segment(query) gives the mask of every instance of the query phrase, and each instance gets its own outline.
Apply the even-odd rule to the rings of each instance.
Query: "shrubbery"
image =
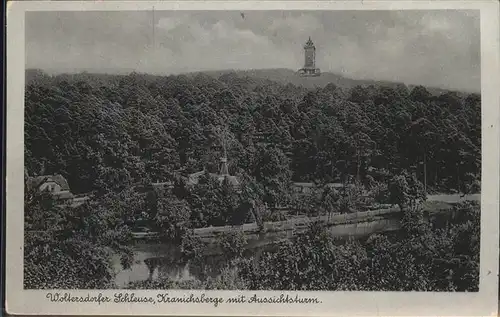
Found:
[[[342,242],[335,239],[320,227],[314,226],[304,235],[298,237],[296,241],[283,244],[275,253],[265,253],[255,266],[252,261],[243,262],[240,274],[250,289],[299,290],[372,290],[395,291],[477,291],[479,280],[479,205],[459,206],[461,216],[470,217],[467,221],[452,225],[448,229],[433,230],[428,222],[413,222],[405,226],[402,232],[396,236],[374,235],[365,242],[354,241]]]
[[[42,288],[51,289],[80,289],[113,288],[115,272],[111,259],[116,254],[121,260],[121,264],[126,268],[131,264],[131,250],[127,246],[130,237],[128,229],[124,224],[124,219],[116,213],[117,209],[102,210],[87,203],[79,207],[59,206],[54,205],[52,198],[43,193],[39,194],[26,188],[24,262],[24,286],[29,289],[38,289]]]

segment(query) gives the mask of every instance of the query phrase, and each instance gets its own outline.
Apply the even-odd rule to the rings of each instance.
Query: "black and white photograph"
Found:
[[[15,211],[22,221],[22,290],[27,291],[74,290],[155,291],[159,290],[244,291],[257,297],[245,299],[266,304],[266,300],[257,298],[260,291],[301,292],[419,292],[477,294],[481,293],[484,237],[497,239],[498,223],[488,237],[484,231],[484,175],[499,169],[484,170],[484,94],[482,90],[481,10],[477,9],[362,10],[288,10],[285,3],[280,10],[170,10],[156,6],[143,10],[74,10],[26,11],[24,15],[24,73],[22,116],[24,120],[21,160],[24,170],[24,209]],[[294,293],[281,301],[312,304],[314,299]],[[70,294],[45,292],[43,296],[55,302]],[[492,253],[498,263],[498,240]],[[487,274],[498,277],[497,266]],[[16,171],[17,182],[21,183],[21,171]],[[499,210],[488,201],[492,213]]]

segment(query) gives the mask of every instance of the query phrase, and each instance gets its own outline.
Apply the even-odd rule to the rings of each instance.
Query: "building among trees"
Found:
[[[219,181],[221,184],[225,180],[227,180],[231,186],[235,188],[239,188],[240,184],[237,177],[229,174],[228,163],[227,157],[225,152],[224,155],[220,160],[220,164],[219,173],[207,173],[212,177]],[[206,171],[204,170],[197,172],[188,175],[187,185],[194,185],[198,184],[199,180],[202,175],[205,175]]]
[[[27,176],[27,190],[36,190],[40,192],[49,192],[55,201],[59,204],[69,204],[73,207],[79,206],[90,198],[86,195],[76,195],[71,192],[69,185],[66,179],[60,174],[54,175],[45,175],[33,177]]]
[[[219,169],[219,173],[208,173],[209,176],[217,180],[221,185],[225,180],[234,188],[239,190],[240,183],[236,176],[230,175],[228,166],[227,149],[228,139],[229,141],[228,131],[224,128],[219,127],[215,130],[220,140],[222,148],[222,157],[220,158]],[[186,185],[194,185],[198,184],[200,177],[206,174],[205,168],[204,170],[194,173],[188,175]]]

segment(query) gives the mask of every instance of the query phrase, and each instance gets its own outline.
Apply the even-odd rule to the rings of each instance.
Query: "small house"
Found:
[[[45,175],[27,178],[27,186],[29,190],[37,189],[38,191],[43,192],[45,191],[50,193],[54,199],[61,205],[68,203],[73,207],[79,206],[89,199],[89,197],[85,195],[74,195],[70,190],[69,185],[67,181],[63,176],[59,174],[53,175]]]

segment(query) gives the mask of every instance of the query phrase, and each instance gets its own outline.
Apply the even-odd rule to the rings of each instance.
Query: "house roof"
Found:
[[[203,174],[204,176],[205,171],[203,169],[202,171],[196,172],[188,175],[188,183],[195,184],[197,184],[199,180],[199,179]]]
[[[293,183],[294,186],[299,187],[315,187],[315,184],[314,183],[306,182],[297,182]]]
[[[203,170],[201,171],[200,171],[187,175],[191,178],[199,177],[205,173],[205,171]]]
[[[69,191],[70,189],[69,185],[66,179],[61,175],[57,174],[58,175],[45,175],[34,177],[29,178],[28,183],[29,188],[38,187],[45,183],[52,182],[54,182],[60,186],[62,191]]]
[[[67,199],[72,199],[74,196],[71,192],[67,191],[62,191],[60,192],[56,192],[52,193],[53,197],[56,199],[66,200]]]
[[[174,186],[174,183],[172,182],[166,181],[168,182],[163,182],[151,183],[150,186],[156,189],[161,189],[165,187],[170,187]]]
[[[89,200],[89,197],[84,197],[86,198],[76,198],[72,200],[71,207],[75,208],[82,205],[88,200]]]
[[[217,178],[221,183],[226,179],[227,179],[230,185],[235,186],[239,186],[240,184],[237,178],[237,177],[229,175],[223,175],[211,174],[212,176],[217,177]]]
[[[317,185],[311,182],[295,182],[292,184],[296,187],[298,187],[309,188],[316,187]],[[326,186],[324,187],[337,188],[341,188],[345,186],[341,183],[328,183],[324,185]]]
[[[330,183],[326,184],[327,187],[334,188],[343,188],[344,186],[344,184],[340,183]]]
[[[238,186],[239,184],[238,178],[236,176],[228,175],[222,175],[214,173],[209,173],[210,176],[216,179],[220,182],[222,182],[227,178],[229,182],[232,186]],[[193,185],[198,183],[201,176],[204,175],[205,171],[201,171],[189,175],[189,180],[188,182]]]

